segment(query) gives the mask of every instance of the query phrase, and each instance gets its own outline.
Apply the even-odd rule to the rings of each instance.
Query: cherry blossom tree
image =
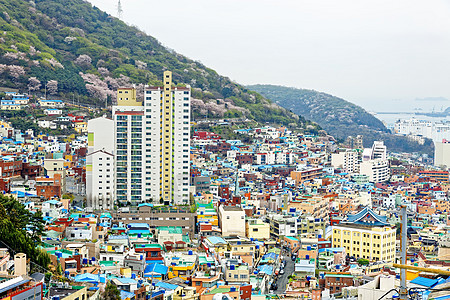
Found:
[[[108,76],[110,73],[108,69],[104,67],[99,67],[98,69],[99,73],[103,76]]]
[[[44,60],[53,66],[59,68],[64,69],[64,66],[59,62],[55,59],[53,58],[49,59],[46,59]]]
[[[90,56],[88,55],[82,54],[76,59],[74,63],[79,66],[84,68],[88,68],[91,67],[92,60]]]
[[[28,88],[30,92],[39,90],[41,86],[41,82],[35,77],[30,77],[28,81]]]
[[[48,80],[46,87],[47,85],[47,91],[51,94],[56,94],[58,90],[58,81],[54,80],[50,80],[49,82]]]
[[[85,74],[81,72],[80,71],[80,76],[82,77],[86,84],[86,88],[90,96],[91,96],[98,99],[105,100],[109,96],[113,97],[116,93],[114,91],[110,89],[108,84],[106,81],[102,81],[97,75],[93,74]]]
[[[18,53],[14,52],[8,52],[3,55],[3,57],[4,59],[10,62],[15,60],[19,59],[19,57]]]
[[[8,66],[8,71],[10,76],[13,77],[14,80],[18,80],[21,76],[25,75],[25,72],[24,67],[16,65],[12,65]]]

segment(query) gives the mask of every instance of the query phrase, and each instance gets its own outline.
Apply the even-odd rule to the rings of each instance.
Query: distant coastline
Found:
[[[383,114],[390,114],[394,115],[396,114],[415,115],[423,116],[436,117],[445,117],[450,116],[450,115],[448,112],[444,111],[442,112],[374,112],[374,115]]]
[[[414,118],[421,120],[430,121],[435,123],[440,122],[450,122],[450,115],[444,115],[440,113],[408,112],[377,112],[373,115],[380,120],[385,123],[388,128],[392,128],[396,121],[400,120],[404,120]]]

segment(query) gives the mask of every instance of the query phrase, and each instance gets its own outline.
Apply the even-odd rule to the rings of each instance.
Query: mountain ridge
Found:
[[[90,103],[98,106],[111,105],[116,97],[115,90],[120,86],[135,84],[140,92],[145,84],[159,85],[164,70],[171,70],[175,84],[191,84],[193,98],[201,101],[194,101],[193,110],[194,117],[204,115],[205,111],[210,113],[208,117],[243,117],[253,119],[260,123],[270,123],[304,128],[310,125],[317,128],[315,124],[272,103],[257,93],[249,90],[202,64],[163,46],[158,40],[106,13],[86,1],[78,0],[3,0],[0,4],[0,86],[19,88],[42,94],[46,84],[51,83],[49,93],[52,97],[65,97],[71,99],[75,96],[85,103]]]
[[[432,155],[434,147],[432,141],[427,139],[424,145],[421,145],[404,137],[391,134],[390,132],[381,121],[361,107],[344,99],[322,92],[306,89],[302,89],[277,85],[264,84],[250,85],[246,87],[261,94],[275,103],[318,124],[330,134],[342,141],[349,136],[355,136],[360,134],[364,136],[364,147],[370,147],[374,140],[383,140],[390,150],[400,152],[417,152],[426,153]]]

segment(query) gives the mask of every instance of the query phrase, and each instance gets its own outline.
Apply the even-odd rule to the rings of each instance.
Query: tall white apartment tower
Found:
[[[115,196],[114,193],[115,182],[114,175],[114,124],[113,120],[104,117],[88,120],[88,152],[86,158],[86,191],[87,207],[99,210],[108,210],[113,209]]]
[[[169,204],[189,204],[189,171],[190,123],[190,87],[173,87],[172,82],[172,72],[166,71],[163,76],[163,86],[157,87],[146,87],[144,93],[144,99],[137,99],[135,89],[118,89],[118,105],[113,108],[113,113],[115,126],[116,172],[116,198],[122,204],[130,204],[134,205],[145,202]]]

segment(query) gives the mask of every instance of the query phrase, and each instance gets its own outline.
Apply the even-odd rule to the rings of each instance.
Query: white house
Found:
[[[60,109],[52,108],[48,108],[50,109],[45,109],[44,112],[46,115],[51,116],[58,115],[62,115],[62,110]]]
[[[242,208],[237,206],[229,206],[221,205],[219,208],[219,218],[220,226],[222,230],[222,236],[230,236],[234,235],[239,236],[245,236],[245,214]]]

